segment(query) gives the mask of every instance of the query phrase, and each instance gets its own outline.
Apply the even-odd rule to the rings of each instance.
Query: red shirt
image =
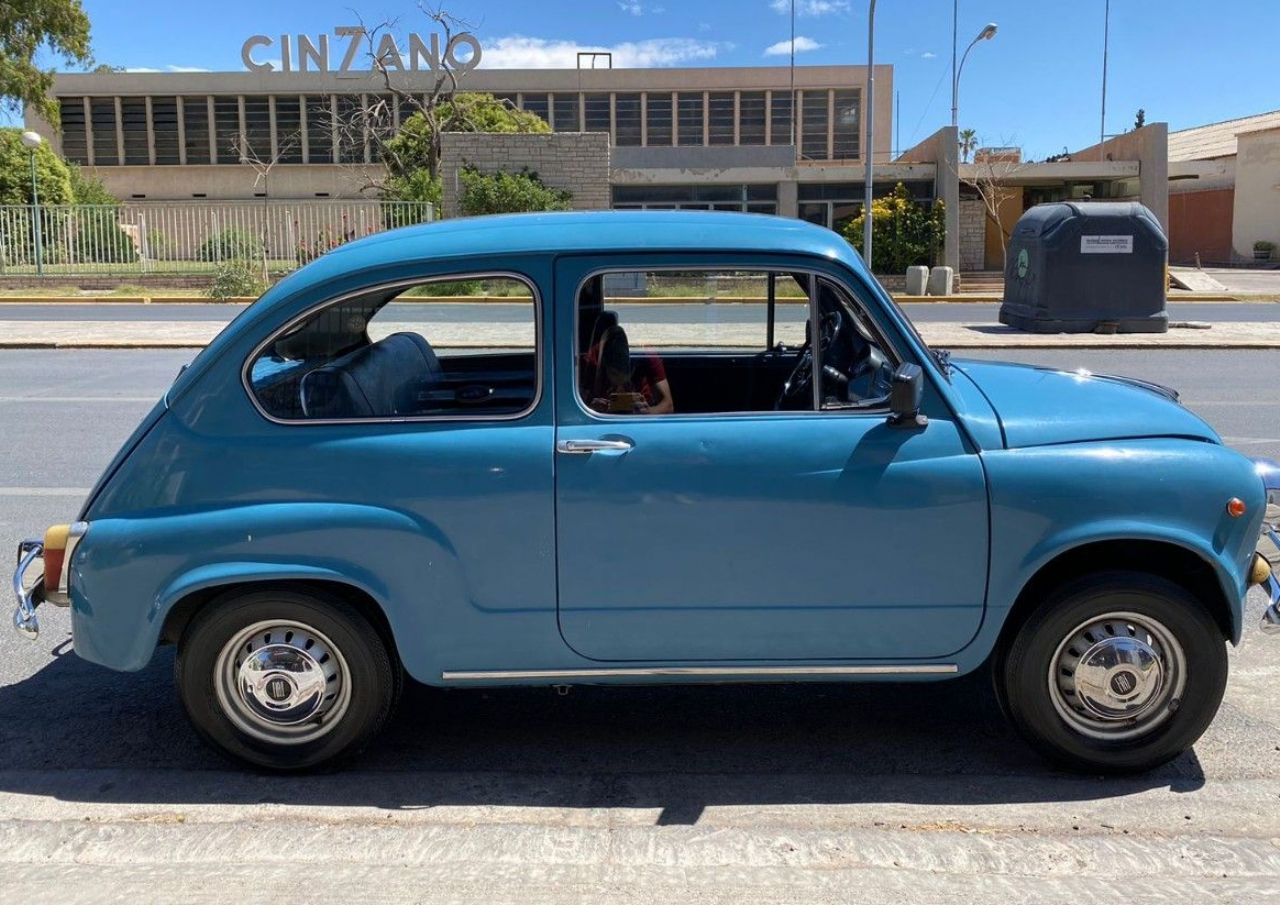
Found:
[[[598,348],[593,348],[581,357],[579,374],[581,393],[585,402],[590,404],[597,398],[620,392],[637,392],[649,407],[658,404],[663,398],[657,385],[668,379],[660,356],[652,352],[641,352],[633,355],[630,361],[631,369],[629,386],[597,386],[599,368],[598,361]]]

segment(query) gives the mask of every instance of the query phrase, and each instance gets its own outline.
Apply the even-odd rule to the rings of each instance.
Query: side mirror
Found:
[[[895,369],[891,379],[891,388],[889,400],[891,413],[887,422],[892,426],[915,427],[924,427],[928,422],[927,416],[922,415],[920,411],[923,393],[924,370],[918,365],[904,362]]]

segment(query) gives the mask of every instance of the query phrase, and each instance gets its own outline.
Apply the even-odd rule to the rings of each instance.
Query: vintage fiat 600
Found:
[[[1227,680],[1227,644],[1240,642],[1248,589],[1261,584],[1270,598],[1262,628],[1279,627],[1280,467],[1240,456],[1168,389],[1131,379],[959,359],[929,349],[849,246],[832,231],[774,216],[691,212],[603,212],[474,218],[401,229],[345,245],[281,281],[226,328],[178,377],[106,469],[74,522],[20,545],[15,627],[34,639],[40,604],[70,606],[75,653],[113,670],[141,670],[162,644],[176,645],[175,686],[196,730],[219,749],[261,768],[306,768],[358,751],[389,718],[405,677],[434,686],[737,682],[936,681],[987,669],[1006,713],[1035,748],[1066,766],[1112,772],[1148,769],[1189,749],[1213,719]]]

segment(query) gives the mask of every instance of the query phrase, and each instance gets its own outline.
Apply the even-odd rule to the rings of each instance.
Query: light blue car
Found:
[[[144,668],[160,644],[177,644],[176,685],[196,729],[220,749],[257,767],[306,768],[358,751],[389,718],[405,677],[435,686],[942,680],[987,669],[1011,719],[1037,749],[1062,764],[1101,772],[1150,769],[1191,747],[1213,718],[1227,682],[1226,643],[1240,641],[1247,589],[1263,584],[1271,597],[1263,627],[1279,627],[1280,467],[1239,456],[1167,389],[1120,378],[949,358],[929,347],[837,234],[790,219],[721,213],[604,212],[476,218],[401,229],[341,247],[282,281],[242,314],[182,373],[109,465],[76,520],[20,547],[15,627],[35,638],[39,603],[71,606],[75,652],[116,671]]]

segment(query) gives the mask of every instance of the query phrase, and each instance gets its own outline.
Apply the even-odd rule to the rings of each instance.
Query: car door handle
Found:
[[[588,440],[576,439],[558,441],[556,445],[557,453],[581,455],[603,452],[624,453],[632,449],[634,444],[630,440],[618,439],[613,440],[601,439]]]

